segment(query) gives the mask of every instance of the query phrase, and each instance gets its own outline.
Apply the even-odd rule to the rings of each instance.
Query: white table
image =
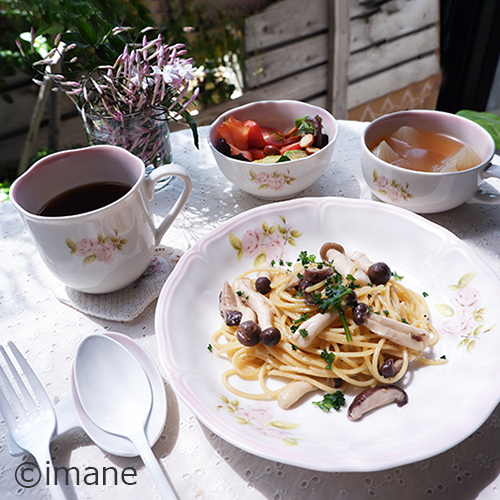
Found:
[[[248,454],[223,441],[200,423],[166,385],[168,400],[168,421],[153,451],[168,472],[181,499],[205,500],[256,499],[285,500],[355,500],[370,498],[409,500],[435,498],[443,500],[500,499],[500,406],[477,432],[456,447],[436,457],[417,463],[373,473],[325,473],[276,463]],[[25,355],[45,385],[51,399],[56,403],[67,393],[73,359],[79,342],[90,333],[112,331],[128,335],[147,351],[165,376],[157,351],[154,327],[155,302],[139,318],[127,323],[101,320],[83,314],[63,304],[55,297],[45,269],[16,211],[10,202],[0,203],[0,344],[12,339]],[[200,151],[195,150],[189,130],[172,134],[175,160],[191,172],[194,189],[190,201],[167,234],[164,243],[183,252],[213,228],[234,215],[264,203],[240,191],[225,180],[216,167],[206,141],[207,127],[200,129]],[[101,485],[71,484],[64,489],[68,499],[152,499],[158,497],[154,484],[139,458],[121,458],[108,455],[95,446],[80,429],[54,441],[52,449],[56,466],[84,468],[109,466],[137,468],[137,485]],[[500,277],[500,207],[495,205],[466,204],[456,209],[427,217],[454,232],[474,249]],[[327,172],[300,196],[330,196],[372,198],[362,178],[359,163],[359,139],[364,123],[341,121],[334,159]],[[6,447],[4,422],[0,420],[0,499],[50,499],[47,489],[39,485],[32,489],[21,488],[16,482],[15,471],[29,456],[11,457]],[[169,203],[182,187],[174,183],[158,194],[153,202],[154,210],[161,215],[168,210]],[[495,198],[495,189],[490,187],[491,197]]]

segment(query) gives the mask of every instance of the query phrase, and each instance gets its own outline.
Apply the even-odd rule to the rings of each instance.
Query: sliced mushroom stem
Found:
[[[363,391],[355,397],[348,409],[348,419],[354,421],[359,419],[366,413],[375,409],[395,402],[400,408],[408,403],[408,397],[406,392],[402,389],[394,385],[389,385],[387,386],[378,386],[367,389]]]
[[[357,283],[363,286],[369,282],[368,276],[360,268],[356,269],[356,264],[348,258],[346,256],[343,248],[338,245],[331,243],[325,243],[321,249],[320,254],[325,261],[332,263],[335,268],[344,278],[351,274]]]
[[[430,340],[429,333],[420,328],[386,317],[369,313],[366,318],[363,324],[372,332],[397,344],[412,349],[419,351],[423,351],[427,346]]]
[[[284,409],[288,409],[299,400],[306,394],[313,391],[318,390],[318,388],[306,381],[296,380],[285,386],[278,394],[277,401],[280,408]]]
[[[299,329],[293,334],[293,338],[297,345],[302,348],[308,347],[321,332],[332,324],[333,322],[339,318],[339,313],[335,308],[322,314],[320,313],[316,314],[299,325]],[[304,331],[308,333],[306,335]],[[304,333],[304,335],[300,332]]]
[[[302,398],[306,394],[320,389],[307,381],[297,380],[286,385],[278,394],[277,400],[279,406],[283,409],[288,409]],[[338,379],[327,379],[326,384],[333,388],[337,388],[341,386]]]
[[[272,318],[273,314],[271,307],[263,295],[255,291],[250,280],[246,278],[234,280],[233,286],[235,290],[242,292],[240,299],[256,313],[259,325],[262,330],[273,326]]]
[[[219,296],[219,311],[224,321],[227,326],[232,326],[239,325],[241,321],[242,315],[237,300],[236,295],[230,285],[227,281],[225,281],[221,292]]]
[[[367,274],[368,270],[373,263],[363,252],[356,251],[350,250],[346,250],[346,257],[358,265],[359,269],[360,269]]]

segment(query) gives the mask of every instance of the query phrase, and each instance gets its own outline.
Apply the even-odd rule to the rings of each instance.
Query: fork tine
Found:
[[[32,388],[34,393],[37,398],[40,405],[52,406],[51,402],[42,383],[33,370],[28,362],[21,353],[16,346],[12,341],[7,341],[10,348],[17,360]]]
[[[4,346],[0,346],[0,350],[17,384],[21,391],[30,412],[35,412],[37,409],[36,404],[27,388],[18,371],[15,367],[10,358],[3,347]],[[17,396],[13,387],[9,382],[11,393],[11,399],[19,401],[19,396]],[[20,416],[21,415],[20,410],[16,405],[16,410]],[[19,403],[20,407],[21,407],[23,412],[26,411],[22,407],[22,403]]]
[[[14,429],[17,424],[15,415],[10,406],[7,399],[2,390],[0,390],[0,411],[9,429]],[[11,397],[14,406],[19,415],[19,401],[17,397],[12,397],[13,392],[13,388],[8,379],[2,367],[0,365],[0,380],[3,384]],[[21,411],[25,411],[22,408]]]

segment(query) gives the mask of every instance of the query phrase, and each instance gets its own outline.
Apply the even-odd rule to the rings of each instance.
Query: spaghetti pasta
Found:
[[[399,325],[407,329],[406,337],[425,337],[425,347],[432,347],[439,339],[437,331],[430,322],[428,307],[423,297],[403,285],[392,277],[385,283],[376,285],[370,283],[360,286],[351,275],[341,275],[329,264],[316,264],[306,260],[289,267],[267,264],[259,268],[250,269],[234,281],[245,280],[253,286],[258,275],[264,272],[270,281],[270,293],[261,297],[271,312],[272,326],[281,333],[281,341],[270,347],[259,343],[251,346],[241,345],[237,335],[238,326],[223,325],[212,336],[210,341],[218,356],[229,359],[231,367],[222,374],[222,383],[231,393],[250,399],[277,399],[279,394],[296,381],[306,382],[302,388],[306,392],[317,389],[329,393],[335,392],[339,387],[348,385],[360,388],[393,384],[402,379],[411,363],[434,364],[443,361],[426,358],[424,350],[401,345],[398,340],[376,332],[356,320],[355,305],[360,303],[368,313],[372,324],[387,319],[384,324]],[[260,390],[251,392],[242,388],[243,384],[235,383],[233,377],[241,380],[258,382]],[[232,286],[241,304],[249,298],[242,295],[237,286]],[[317,276],[317,282],[305,282],[304,277],[308,273]],[[271,380],[282,381],[281,386]]]

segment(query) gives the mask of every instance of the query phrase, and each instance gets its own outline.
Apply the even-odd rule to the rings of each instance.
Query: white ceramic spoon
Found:
[[[149,381],[143,369],[136,359],[123,345],[109,337],[97,334],[86,337],[78,347],[74,367],[75,384],[80,402],[85,412],[96,425],[107,432],[126,437],[134,444],[150,473],[163,499],[178,499],[176,495],[151,449],[145,433],[145,427],[152,405],[152,393]]]

